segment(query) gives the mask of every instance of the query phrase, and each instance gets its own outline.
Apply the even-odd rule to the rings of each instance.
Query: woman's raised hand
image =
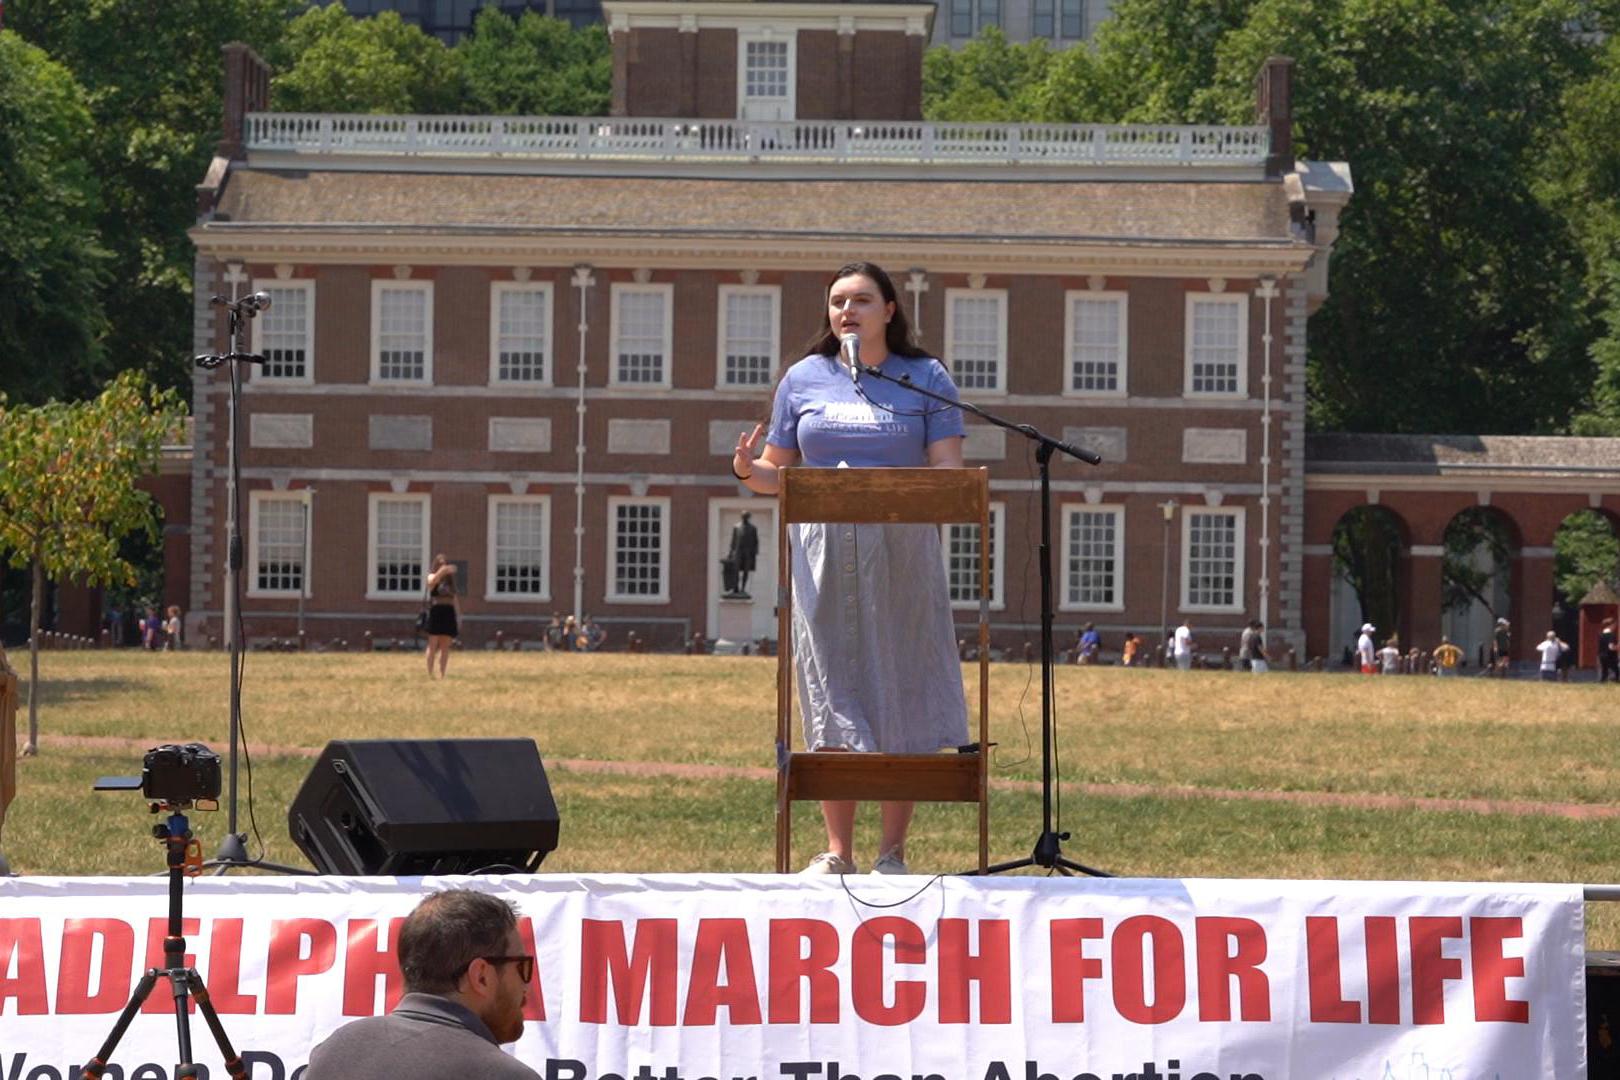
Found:
[[[756,424],[750,432],[740,433],[734,454],[733,465],[734,476],[745,479],[753,472],[755,451],[764,433],[763,424]]]

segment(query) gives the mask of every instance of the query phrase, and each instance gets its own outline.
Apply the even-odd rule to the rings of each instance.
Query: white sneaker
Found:
[[[826,875],[841,875],[858,873],[857,868],[853,862],[842,858],[831,852],[824,852],[814,857],[800,874],[805,876]]]
[[[905,875],[910,873],[907,863],[893,850],[882,854],[873,865],[871,873],[875,875]]]

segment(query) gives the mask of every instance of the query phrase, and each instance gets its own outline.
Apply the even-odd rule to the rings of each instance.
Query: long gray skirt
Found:
[[[794,658],[806,744],[811,750],[827,747],[894,753],[922,753],[968,743],[967,714],[938,528],[927,525],[800,524],[791,526]]]

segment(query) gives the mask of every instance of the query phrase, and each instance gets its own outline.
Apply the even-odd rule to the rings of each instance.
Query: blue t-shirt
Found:
[[[927,446],[941,439],[965,434],[961,411],[894,383],[863,375],[858,392],[838,357],[811,354],[791,367],[777,387],[767,443],[801,453],[801,463],[810,467],[919,467],[928,465]],[[908,377],[916,385],[957,400],[957,388],[939,360],[931,358],[907,358],[891,354],[882,365],[883,374],[897,378]]]

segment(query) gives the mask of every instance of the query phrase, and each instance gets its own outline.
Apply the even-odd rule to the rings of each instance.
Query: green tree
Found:
[[[1386,509],[1374,505],[1354,508],[1344,516],[1335,528],[1332,538],[1335,569],[1351,586],[1357,597],[1361,622],[1370,622],[1393,633],[1399,624],[1398,595],[1398,574],[1399,554],[1404,545],[1396,518]]]
[[[367,18],[355,18],[335,2],[324,8],[311,8],[289,24],[279,46],[267,56],[276,72],[271,83],[272,106],[276,111],[423,114],[456,112],[462,101],[462,85],[456,55],[436,38],[403,21],[395,11],[385,11]]]
[[[1463,611],[1478,602],[1494,617],[1501,615],[1493,601],[1500,578],[1507,573],[1513,551],[1513,540],[1501,514],[1484,507],[1473,507],[1459,513],[1448,525],[1443,536],[1443,554],[1441,572],[1442,606],[1447,611]],[[1531,613],[1520,612],[1518,618],[1529,618]]]
[[[482,8],[475,19],[472,33],[454,49],[465,82],[466,112],[485,114],[588,116],[605,115],[610,108],[612,72],[611,46],[604,26],[595,25],[576,30],[565,21],[528,11],[515,20],[494,7]]]
[[[1245,24],[1219,39],[1213,82],[1190,97],[1191,118],[1249,121],[1254,109],[1253,77],[1266,55],[1294,56],[1299,74],[1293,99],[1300,156],[1351,162],[1358,190],[1342,218],[1330,295],[1311,327],[1310,421],[1319,428],[1390,431],[1542,432],[1564,429],[1591,376],[1585,348],[1591,332],[1580,302],[1580,254],[1569,215],[1540,198],[1536,178],[1550,146],[1564,90],[1592,66],[1593,47],[1568,29],[1580,9],[1570,0],[1255,0]]]
[[[1577,434],[1620,436],[1620,142],[1614,135],[1620,128],[1620,36],[1613,33],[1620,28],[1611,24],[1593,75],[1568,87],[1562,101],[1562,130],[1550,147],[1544,181],[1548,201],[1565,207],[1580,226],[1577,232],[1586,255],[1586,296],[1598,327],[1590,352],[1595,372],[1591,395],[1572,427]]]
[[[101,189],[89,160],[94,130],[86,95],[68,70],[11,31],[0,31],[0,220],[8,223],[0,232],[0,394],[27,401],[81,393],[103,362],[102,337],[106,327],[99,294],[108,257],[96,234]]]
[[[923,76],[923,113],[929,120],[964,122],[1005,122],[1034,119],[1036,108],[1035,95],[1044,83],[1052,55],[1048,44],[1041,39],[1022,44],[1010,44],[999,27],[989,27],[959,49],[939,45],[925,52]]]
[[[116,368],[143,370],[162,386],[189,386],[194,249],[185,232],[195,223],[195,186],[203,176],[218,138],[221,113],[221,47],[237,39],[262,50],[278,37],[299,0],[10,0],[5,4],[6,26],[72,71],[85,90],[94,128],[83,161],[102,189],[97,223],[102,245],[110,252],[97,298],[106,323],[104,334],[93,319],[88,331],[102,334],[100,353]],[[91,353],[89,369],[76,372],[61,391],[74,396],[93,394],[105,378]],[[14,229],[16,219],[7,214],[4,228]]]
[[[1602,581],[1620,588],[1620,541],[1606,516],[1592,510],[1585,510],[1569,516],[1554,536],[1555,563],[1554,583],[1567,608],[1576,605],[1597,582]]]
[[[0,549],[15,567],[31,566],[29,732],[24,754],[38,753],[39,635],[45,577],[59,582],[75,579],[99,585],[132,579],[134,571],[119,555],[120,538],[138,529],[157,537],[152,499],[136,487],[137,481],[155,471],[164,439],[176,429],[184,412],[174,392],[155,390],[138,372],[120,374],[97,398],[81,402],[8,407],[0,400],[0,481]]]

